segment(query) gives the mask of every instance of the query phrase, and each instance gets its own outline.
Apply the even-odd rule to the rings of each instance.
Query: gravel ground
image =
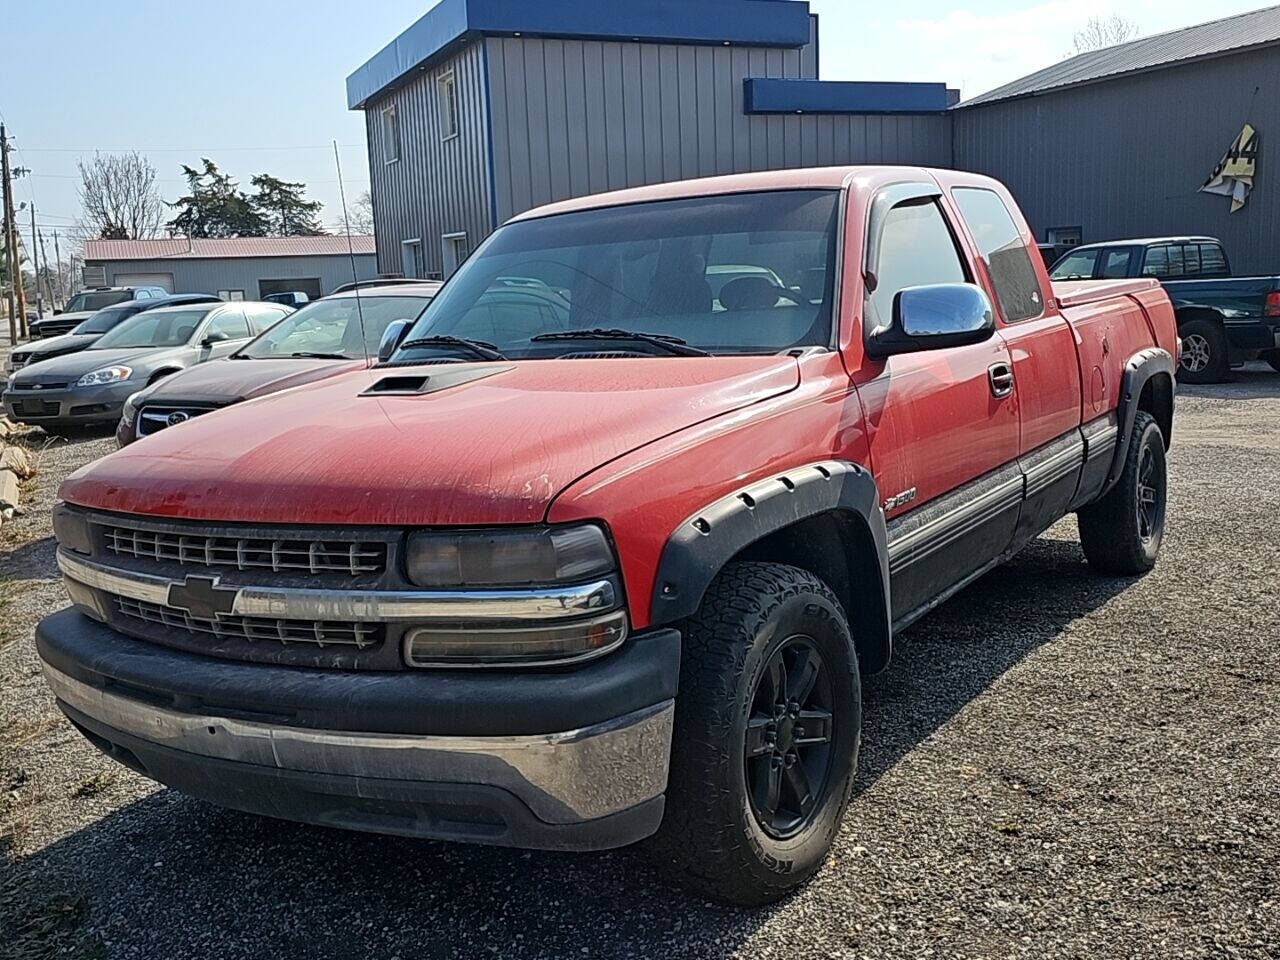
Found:
[[[35,620],[65,603],[55,575],[48,515],[60,477],[111,448],[107,439],[56,442],[43,451],[28,515],[0,530],[0,835],[0,956],[215,957],[828,957],[1280,957],[1280,629],[1276,616],[1280,505],[1280,377],[1253,365],[1231,385],[1183,390],[1178,408],[1168,537],[1157,571],[1138,581],[1098,578],[1086,569],[1069,519],[906,633],[889,671],[867,683],[863,766],[847,821],[830,861],[812,884],[784,904],[755,913],[725,909],[685,897],[629,850],[605,855],[551,855],[342,833],[228,812],[160,788],[101,757],[62,720],[38,676],[31,634]]]

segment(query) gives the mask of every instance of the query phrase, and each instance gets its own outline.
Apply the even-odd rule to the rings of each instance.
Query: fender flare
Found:
[[[1170,378],[1171,390],[1176,391],[1176,366],[1170,352],[1158,347],[1151,347],[1138,352],[1127,361],[1122,377],[1119,405],[1117,411],[1117,423],[1119,430],[1113,462],[1099,497],[1105,495],[1118,480],[1124,469],[1139,401],[1145,386],[1155,376],[1163,374]],[[1166,437],[1167,444],[1172,437]]]
[[[865,522],[879,575],[874,588],[881,610],[873,617],[881,636],[866,639],[883,644],[886,661],[891,642],[890,588],[886,525],[876,482],[866,468],[847,461],[827,460],[799,466],[736,490],[689,516],[670,534],[662,553],[651,599],[651,617],[653,624],[666,624],[688,617],[696,611],[708,586],[724,565],[748,545],[805,519],[833,511],[850,513]]]

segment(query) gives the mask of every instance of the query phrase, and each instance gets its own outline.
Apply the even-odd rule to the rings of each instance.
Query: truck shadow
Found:
[[[233,813],[163,789],[116,810],[27,858],[2,864],[16,890],[83,897],[89,918],[80,935],[102,937],[107,956],[330,957],[396,956],[721,957],[732,953],[786,904],[758,912],[722,908],[682,894],[631,849],[598,855],[563,855],[436,843],[333,831]],[[1076,542],[1039,539],[1014,560],[980,580],[905,634],[888,672],[867,682],[863,763],[847,820],[857,822],[861,793],[1008,670],[1130,583],[1089,574]]]
[[[1280,375],[1267,364],[1260,362],[1252,362],[1239,369],[1231,371],[1231,379],[1224,383],[1196,385],[1179,382],[1178,387],[1179,394],[1187,397],[1224,400],[1274,399],[1280,396]]]

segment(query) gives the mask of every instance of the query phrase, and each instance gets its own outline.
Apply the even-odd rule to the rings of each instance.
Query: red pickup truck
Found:
[[[886,668],[897,632],[1074,511],[1086,557],[1104,575],[1136,575],[1153,566],[1162,539],[1177,346],[1171,303],[1153,279],[1051,285],[1031,233],[1005,188],[984,176],[912,168],[856,167],[762,173],[652,186],[560,203],[521,215],[491,234],[414,323],[390,328],[378,366],[219,411],[116,452],[69,477],[55,513],[58,559],[74,607],[43,620],[36,635],[46,677],[63,711],[88,739],[131,768],[184,791],[243,811],[360,830],[552,849],[602,849],[640,841],[707,895],[744,905],[772,901],[808,878],[823,861],[849,801],[861,738],[860,678]]]

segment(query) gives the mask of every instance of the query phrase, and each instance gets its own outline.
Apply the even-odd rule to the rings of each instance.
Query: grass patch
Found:
[[[88,798],[96,796],[104,792],[116,782],[116,777],[113,773],[105,772],[98,772],[86,778],[79,783],[72,792],[72,796],[76,798]]]

